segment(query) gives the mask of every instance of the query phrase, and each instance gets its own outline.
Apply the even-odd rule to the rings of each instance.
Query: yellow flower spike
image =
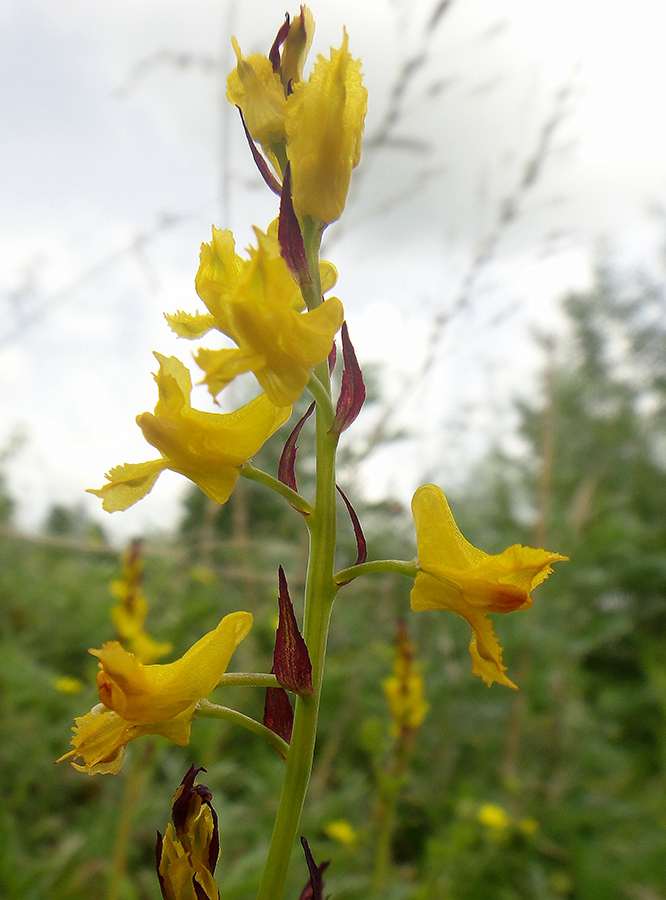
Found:
[[[416,527],[419,570],[411,594],[411,605],[414,610],[447,609],[465,618],[473,629],[470,647],[474,672],[490,686],[495,680],[517,690],[516,686],[504,673],[506,669],[502,662],[502,651],[487,613],[503,613],[525,609],[532,605],[530,592],[552,572],[551,563],[568,559],[556,553],[515,545],[497,555],[490,555],[472,546],[460,533],[443,492],[436,485],[424,485],[417,490],[411,503]]]
[[[165,721],[174,718],[194,703],[211,693],[226,670],[234,650],[249,632],[252,625],[252,614],[243,612],[227,615],[215,629],[203,637],[188,650],[182,658],[170,664],[146,666],[140,663],[117,642],[106,642],[100,650],[89,650],[91,654],[99,658],[99,670],[97,677],[100,700],[124,719],[135,724],[142,724]]]
[[[190,404],[191,382],[189,371],[178,359],[154,353],[161,367],[155,377],[159,390],[159,398],[154,414],[144,413],[136,418],[147,442],[160,451],[162,459],[140,464],[128,464],[112,469],[107,476],[109,482],[100,489],[88,489],[102,500],[106,511],[124,510],[147,494],[162,471],[167,468],[179,473],[193,481],[213,502],[226,503],[239,476],[239,467],[257,452],[265,442],[290,416],[290,406],[276,407],[264,393],[234,412],[226,414],[211,413],[193,409]]]
[[[363,85],[359,60],[353,60],[348,51],[348,36],[345,30],[341,48],[332,51],[329,60],[320,55],[308,81],[295,84],[287,105],[286,129],[287,137],[287,152],[291,165],[294,208],[299,216],[309,216],[324,223],[329,223],[339,218],[345,205],[350,183],[352,169],[359,164],[367,103],[367,91]]]
[[[401,622],[398,627],[393,675],[383,681],[384,692],[388,702],[392,720],[391,732],[394,737],[398,737],[404,732],[415,732],[422,724],[430,705],[424,700],[424,681],[416,658],[416,644],[410,640],[405,625]]]
[[[122,765],[126,744],[144,735],[159,734],[182,746],[189,744],[191,724],[196,703],[213,690],[226,670],[234,650],[252,628],[252,616],[244,611],[227,615],[217,627],[194,644],[181,659],[166,665],[144,666],[116,642],[105,643],[100,650],[90,650],[100,661],[97,679],[101,702],[84,716],[76,719],[71,744],[75,748],[57,761],[68,758],[81,759],[82,763],[72,762],[73,767],[91,774],[117,773]]]
[[[235,341],[238,349],[200,350],[194,359],[204,372],[203,380],[214,397],[239,374],[252,371],[269,399],[278,406],[290,405],[298,399],[309,380],[311,369],[326,359],[332,347],[334,336],[342,324],[344,314],[341,302],[335,297],[329,298],[314,310],[303,312],[304,302],[300,291],[280,253],[279,243],[274,236],[255,229],[258,248],[250,248],[250,260],[241,260],[242,270],[229,279],[228,273],[232,267],[233,239],[230,232],[214,234],[213,243],[202,248],[200,269],[196,279],[197,290],[213,317],[217,328]],[[336,281],[335,267],[325,263],[321,269],[327,287]],[[229,261],[223,265],[216,264],[223,251]]]

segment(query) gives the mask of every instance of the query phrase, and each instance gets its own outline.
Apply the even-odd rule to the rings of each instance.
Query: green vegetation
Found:
[[[666,354],[664,296],[650,285],[627,296],[605,272],[593,292],[567,299],[568,335],[560,344],[546,342],[543,401],[520,409],[525,451],[519,458],[492,451],[464,494],[450,500],[462,529],[471,542],[494,553],[515,542],[549,547],[573,558],[537,590],[532,611],[495,620],[510,674],[522,690],[489,689],[471,674],[466,623],[454,616],[409,613],[409,582],[389,574],[351,583],[341,591],[334,612],[317,758],[302,828],[318,861],[330,858],[325,891],[335,900],[561,900],[658,900],[666,895]],[[110,583],[119,573],[118,555],[71,510],[57,509],[48,518],[49,539],[25,539],[4,528],[0,549],[1,794],[0,815],[0,896],[5,900],[87,900],[108,897],[108,880],[127,783],[135,794],[132,839],[118,900],[155,900],[160,895],[154,873],[155,831],[167,825],[173,793],[191,762],[205,766],[220,824],[221,857],[217,872],[223,900],[253,898],[268,845],[283,763],[266,744],[225,723],[197,720],[188,748],[146,738],[129,746],[126,766],[118,776],[89,777],[53,760],[66,751],[71,723],[95,704],[95,660],[84,651],[112,638]],[[190,495],[180,535],[146,547],[147,628],[156,639],[173,642],[176,657],[228,612],[246,608],[255,615],[255,628],[234,656],[234,670],[269,671],[274,640],[277,565],[284,564],[297,610],[305,535],[296,513],[251,482],[244,482],[220,513],[200,493]],[[430,711],[413,747],[412,769],[401,791],[388,883],[372,894],[378,835],[379,784],[388,774],[393,741],[382,682],[391,671],[396,623],[403,616],[417,645]],[[413,529],[408,512],[388,503],[377,509],[360,509],[372,558],[413,553]],[[261,720],[264,696],[258,690],[233,687],[233,704]],[[326,837],[326,824],[346,820],[357,835],[348,845]],[[296,861],[286,896],[297,898],[306,880],[305,865]],[[86,684],[79,694],[62,693],[54,684],[64,675]],[[12,506],[3,487],[0,508],[3,524],[9,522]],[[349,564],[356,552],[350,528]]]

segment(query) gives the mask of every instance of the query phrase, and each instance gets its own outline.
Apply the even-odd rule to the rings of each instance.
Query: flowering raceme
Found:
[[[418,570],[410,598],[413,610],[445,609],[455,612],[467,620],[473,630],[470,648],[474,673],[480,676],[489,686],[495,681],[516,689],[516,685],[504,674],[506,668],[502,662],[502,651],[487,613],[502,613],[525,609],[532,605],[530,592],[552,573],[551,563],[568,558],[545,550],[513,545],[499,555],[490,555],[472,546],[460,533],[443,492],[436,485],[424,485],[416,491],[412,503],[417,536]]]
[[[424,698],[424,681],[416,657],[416,644],[410,640],[404,623],[399,623],[393,674],[383,682],[384,692],[389,705],[392,721],[391,731],[394,737],[398,737],[404,732],[415,732],[422,724],[429,707]]]
[[[107,476],[110,482],[101,488],[88,490],[102,499],[104,509],[110,512],[126,509],[148,493],[163,470],[170,469],[188,477],[214,502],[226,503],[239,476],[239,469],[290,416],[290,406],[276,407],[264,393],[232,413],[218,414],[193,409],[190,402],[192,386],[189,371],[178,359],[155,353],[159,363],[159,371],[155,377],[159,390],[159,398],[154,414],[144,413],[136,418],[146,440],[162,453],[162,458],[138,464],[127,464],[113,468]]]
[[[127,743],[139,737],[150,734],[160,734],[180,745],[188,745],[195,704],[211,693],[226,670],[234,651],[252,628],[252,614],[237,612],[226,616],[217,627],[194,644],[181,659],[166,665],[143,665],[117,642],[105,643],[100,650],[90,650],[99,660],[97,683],[101,702],[84,716],[76,719],[72,741],[74,750],[60,758],[80,757],[84,764],[71,763],[75,768],[90,773],[117,773],[121,768]]]
[[[311,369],[326,359],[331,350],[335,334],[341,326],[344,316],[342,303],[333,296],[311,311],[302,312],[305,306],[302,294],[281,254],[278,239],[255,228],[258,245],[250,250],[250,260],[244,260],[236,254],[231,231],[214,229],[211,244],[202,244],[200,265],[195,282],[197,291],[209,310],[207,315],[190,315],[182,312],[166,316],[170,326],[181,337],[198,338],[214,327],[235,341],[237,349],[199,350],[195,359],[206,375],[203,380],[214,397],[239,374],[252,371],[271,402],[278,406],[289,406],[299,398],[309,380]],[[336,276],[334,267],[323,263],[320,269],[323,291],[333,286]]]
[[[301,7],[301,15],[294,18],[285,35],[282,28],[268,58],[257,54],[244,58],[236,41],[234,45],[238,61],[227,82],[227,98],[241,110],[249,136],[258,142],[278,173],[284,178],[288,162],[291,168],[294,208],[301,218],[308,216],[323,225],[339,219],[345,205],[350,183],[352,169],[359,164],[367,103],[367,92],[362,83],[360,61],[352,58],[348,50],[348,37],[345,30],[341,48],[331,51],[329,60],[320,55],[308,80],[302,81],[303,61],[311,43],[315,25],[307,7]],[[279,47],[284,40],[284,49],[280,57]]]

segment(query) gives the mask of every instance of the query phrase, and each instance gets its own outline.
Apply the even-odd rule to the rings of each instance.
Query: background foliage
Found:
[[[666,332],[664,294],[652,284],[600,272],[594,291],[566,299],[566,337],[544,340],[543,401],[519,405],[521,452],[492,451],[452,505],[467,538],[493,553],[516,541],[550,548],[573,558],[537,591],[531,612],[495,619],[511,677],[522,687],[519,693],[486,686],[471,674],[466,623],[442,613],[409,614],[409,582],[392,576],[357,580],[341,590],[334,613],[315,772],[302,826],[318,861],[331,857],[326,889],[335,900],[380,897],[390,900],[519,900],[658,900],[666,895],[666,500]],[[198,720],[186,749],[147,739],[130,746],[122,774],[92,778],[52,761],[66,750],[72,719],[95,704],[95,660],[84,651],[112,638],[109,584],[119,573],[118,555],[76,510],[52,509],[42,536],[20,536],[11,530],[12,503],[5,488],[0,503],[0,639],[1,715],[0,895],[7,900],[80,900],[109,896],[108,877],[124,801],[133,796],[134,822],[126,874],[115,896],[129,900],[158,897],[153,867],[155,830],[166,827],[172,795],[191,761],[204,766],[220,819],[222,854],[217,873],[224,900],[252,898],[270,836],[282,765],[271,749],[249,734],[221,723]],[[296,512],[257,486],[241,481],[240,489],[220,511],[197,492],[189,493],[179,533],[147,543],[145,590],[151,606],[147,628],[156,639],[173,641],[176,656],[233,609],[250,609],[256,625],[234,658],[234,670],[269,670],[276,617],[276,568],[284,564],[296,603],[306,557],[305,532]],[[400,791],[399,824],[392,838],[390,878],[383,885],[374,877],[382,779],[387,779],[393,745],[381,681],[390,673],[396,622],[404,616],[418,648],[430,711],[416,741],[410,774]],[[357,502],[372,557],[412,556],[414,541],[409,511],[389,501],[373,508]],[[264,699],[257,690],[236,689],[219,700],[260,718]],[[351,824],[356,838],[344,844],[327,836],[326,826],[341,819]],[[353,561],[354,541],[341,509],[341,566]],[[65,694],[54,685],[62,675],[80,679],[86,685],[79,694]],[[307,878],[303,861],[296,858],[290,890],[295,900]],[[304,438],[299,459],[302,485],[307,489],[308,448]],[[501,808],[494,820],[481,812],[489,803]]]

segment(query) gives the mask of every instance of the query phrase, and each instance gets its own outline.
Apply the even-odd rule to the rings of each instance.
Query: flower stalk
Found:
[[[219,719],[242,727],[268,742],[286,763],[281,793],[257,900],[281,900],[312,772],[331,614],[338,589],[360,576],[394,572],[414,581],[410,600],[414,611],[445,609],[463,616],[471,626],[473,671],[487,681],[516,687],[505,675],[501,648],[487,614],[527,609],[532,603],[530,592],[551,572],[550,564],[565,557],[517,545],[493,557],[473,547],[461,536],[441,489],[433,485],[421,486],[412,501],[419,557],[411,560],[368,560],[368,544],[353,503],[336,484],[336,454],[341,435],[357,420],[367,393],[341,301],[326,294],[337,282],[335,266],[319,258],[323,233],[344,211],[352,172],[360,159],[367,99],[359,61],[350,55],[346,30],[340,47],[318,58],[307,80],[303,68],[315,29],[312,15],[304,4],[293,20],[287,15],[267,56],[243,56],[239,41],[232,39],[237,62],[227,81],[227,98],[238,108],[255,163],[267,184],[279,197],[279,216],[264,230],[254,227],[254,244],[242,257],[231,231],[213,227],[210,243],[203,243],[194,287],[206,310],[166,315],[168,324],[180,339],[199,340],[213,330],[236,345],[213,349],[200,346],[193,359],[204,375],[196,379],[181,360],[156,353],[158,400],[153,413],[139,414],[136,422],[159,457],[110,469],[105,486],[91,491],[109,512],[124,510],[148,494],[165,468],[187,477],[215,503],[226,504],[241,476],[278,493],[299,514],[310,539],[301,624],[294,613],[285,572],[279,567],[279,615],[271,673],[226,673],[232,654],[253,626],[250,612],[232,612],[173,663],[153,665],[113,640],[90,652],[99,660],[97,679],[100,703],[74,723],[73,750],[61,757],[88,774],[118,773],[128,743],[147,735],[160,735],[183,747],[189,744],[191,727],[197,718]],[[219,854],[219,835],[209,789],[195,780],[201,769],[192,764],[174,798],[172,823],[157,842],[158,876],[164,900],[216,900],[220,894],[213,875]],[[387,772],[374,888],[382,887],[389,865],[398,794],[408,771],[415,734],[426,712],[422,681],[405,631],[399,634],[395,673],[385,684],[397,741],[391,770]],[[238,377],[252,377],[262,393],[232,412],[202,411],[194,405],[196,387],[203,384],[214,399]],[[306,389],[315,401],[288,435],[275,476],[254,466],[251,458],[288,420]],[[263,724],[235,709],[209,701],[210,693],[238,685],[266,691]],[[315,498],[300,495],[296,475],[297,442],[304,426],[311,428],[315,409]],[[337,496],[340,492],[358,545],[356,563],[335,572]],[[139,570],[133,566],[118,617],[129,637],[143,629]],[[301,896],[322,900],[324,862],[317,867],[306,839],[301,836],[311,880]],[[333,397],[331,383],[338,331],[343,355],[339,396]],[[164,645],[147,646],[155,658]]]

